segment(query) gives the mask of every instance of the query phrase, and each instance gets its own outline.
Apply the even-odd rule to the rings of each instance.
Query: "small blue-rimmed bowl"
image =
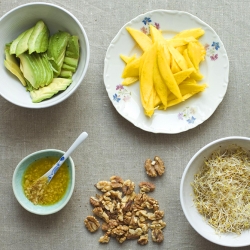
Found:
[[[45,150],[41,150],[33,153],[27,156],[22,160],[18,164],[14,172],[12,182],[13,191],[16,198],[23,208],[32,213],[40,215],[47,215],[55,213],[62,209],[66,205],[70,199],[72,195],[74,189],[75,183],[75,166],[73,161],[71,157],[70,157],[65,161],[68,167],[69,167],[70,179],[66,192],[62,199],[58,202],[52,205],[35,205],[25,196],[24,191],[22,185],[22,181],[24,173],[29,165],[33,163],[36,159],[44,158],[50,156],[58,157],[58,160],[65,152],[55,149],[47,149]]]

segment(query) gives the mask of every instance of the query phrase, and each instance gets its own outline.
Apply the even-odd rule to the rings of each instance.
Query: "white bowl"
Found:
[[[22,107],[31,108],[44,108],[52,106],[61,102],[74,93],[81,83],[86,73],[88,66],[90,54],[89,42],[85,31],[80,22],[70,12],[59,6],[48,3],[35,2],[35,3],[24,4],[13,9],[1,17],[0,22],[0,29],[1,33],[0,46],[1,53],[0,62],[0,73],[1,77],[0,86],[0,95],[4,98],[12,103]],[[15,76],[4,67],[4,50],[5,44],[9,43],[15,39],[21,33],[34,25],[39,20],[43,20],[49,28],[51,35],[59,30],[66,31],[73,35],[77,35],[79,38],[80,47],[81,51],[80,58],[77,70],[73,76],[73,81],[69,87],[65,90],[51,98],[38,103],[32,103],[30,95]]]
[[[191,159],[187,165],[184,171],[181,182],[180,187],[180,199],[182,208],[185,215],[187,219],[193,228],[202,236],[208,240],[219,245],[230,247],[239,247],[246,246],[250,245],[250,230],[244,230],[241,235],[231,234],[216,234],[214,229],[209,225],[199,213],[193,203],[193,190],[191,184],[194,179],[194,175],[198,172],[201,167],[203,163],[205,158],[209,157],[212,153],[214,151],[220,147],[223,149],[232,144],[236,144],[250,151],[250,138],[234,136],[230,137],[219,139],[210,143],[199,150]]]
[[[39,159],[44,158],[51,156],[60,158],[65,152],[55,149],[44,149],[46,150],[41,150],[33,153],[27,156],[19,162],[14,172],[12,180],[12,186],[14,194],[17,200],[23,208],[32,213],[40,215],[46,215],[53,214],[59,211],[66,206],[72,196],[75,184],[75,166],[72,158],[70,157],[65,161],[68,167],[70,176],[70,180],[65,194],[60,201],[52,205],[48,205],[44,206],[40,205],[35,205],[25,196],[22,185],[23,181],[23,176],[27,168],[35,161]]]

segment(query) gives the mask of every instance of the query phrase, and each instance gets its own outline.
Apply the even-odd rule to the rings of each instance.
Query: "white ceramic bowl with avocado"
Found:
[[[13,9],[1,17],[0,21],[1,25],[1,31],[0,50],[2,50],[0,73],[1,77],[0,86],[0,95],[7,100],[16,105],[27,108],[46,108],[57,104],[63,101],[75,92],[83,80],[88,67],[90,52],[88,39],[85,31],[82,25],[77,18],[64,8],[50,3],[35,2],[19,6]]]

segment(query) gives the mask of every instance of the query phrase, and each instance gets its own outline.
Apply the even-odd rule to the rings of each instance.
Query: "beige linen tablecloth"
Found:
[[[87,74],[79,88],[69,99],[58,105],[46,109],[34,110],[17,107],[0,97],[0,221],[0,249],[8,250],[15,249],[21,250],[36,249],[84,249],[88,250],[101,249],[199,249],[207,250],[214,249],[225,249],[206,240],[193,230],[183,214],[179,197],[180,182],[185,166],[193,155],[202,147],[213,140],[228,136],[250,136],[250,97],[250,53],[249,46],[250,18],[249,1],[217,0],[219,1],[195,0],[174,1],[158,0],[137,1],[131,0],[121,1],[117,0],[103,1],[94,0],[84,1],[64,0],[60,1],[48,1],[65,8],[76,16],[85,28],[90,42],[91,56]],[[123,25],[138,15],[155,9],[178,10],[185,11],[197,16],[213,28],[222,40],[227,51],[230,63],[229,85],[224,99],[212,116],[202,124],[195,128],[179,134],[153,134],[139,129],[118,114],[107,95],[103,80],[103,70],[105,53],[111,41]],[[93,185],[100,180],[106,180],[112,175],[118,175],[126,179],[130,179],[137,184],[143,180],[149,180],[142,165],[147,158],[152,158],[156,155],[161,156],[166,165],[166,172],[162,177],[155,180],[156,189],[152,195],[157,199],[165,213],[164,219],[167,223],[164,233],[164,242],[159,245],[152,243],[151,238],[148,245],[143,247],[139,246],[135,240],[127,241],[121,245],[113,238],[108,245],[99,245],[98,240],[102,234],[101,230],[91,235],[85,228],[83,221],[86,216],[93,213],[88,198],[98,193]],[[53,215],[44,217],[32,214],[23,209],[14,197],[12,189],[12,176],[17,163],[25,156],[37,150],[51,148],[65,150],[82,131],[88,131],[89,138],[73,153],[72,157],[76,165],[76,183],[74,193],[69,203],[63,210]],[[16,1],[0,0],[0,16],[16,6],[30,2],[23,0]]]

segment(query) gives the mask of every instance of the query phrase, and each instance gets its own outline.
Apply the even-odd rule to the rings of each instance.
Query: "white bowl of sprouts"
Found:
[[[250,138],[234,136],[230,137],[219,139],[210,143],[202,148],[191,158],[184,171],[181,182],[180,189],[180,200],[183,211],[188,221],[195,230],[202,236],[208,240],[219,245],[230,247],[241,247],[250,245]]]

